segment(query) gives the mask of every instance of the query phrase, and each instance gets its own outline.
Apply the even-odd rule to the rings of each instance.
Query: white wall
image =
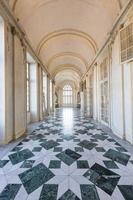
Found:
[[[2,18],[0,16],[0,48],[1,46],[0,51],[0,83],[1,81],[0,86],[0,143],[3,143],[5,138],[4,139],[5,125],[5,66],[4,68],[5,64],[5,53],[4,36],[4,23]]]
[[[119,41],[119,37],[117,36],[112,47],[112,57],[111,78],[111,97],[112,97],[111,102],[112,107],[111,110],[112,115],[111,118],[111,125],[112,129],[116,135],[117,134],[119,137],[123,138],[123,104],[122,87],[122,68],[120,62],[120,58]]]
[[[38,79],[39,75],[38,71],[38,67],[37,63],[34,63],[30,64],[30,110],[31,118],[31,122],[35,122],[39,121],[39,95],[38,88],[39,90],[38,83]]]
[[[5,83],[5,97],[6,95],[5,103],[6,107],[5,108],[5,116],[6,124],[5,137],[6,143],[7,143],[13,139],[14,135],[14,127],[13,123],[14,119],[13,110],[14,110],[13,105],[13,83],[14,73],[13,66],[13,62],[12,57],[13,59],[13,36],[11,32],[11,28],[10,28],[9,24],[6,23],[5,26],[5,40],[9,43],[5,42],[5,53],[6,51],[5,58],[5,76],[6,74]]]
[[[23,48],[19,38],[15,35],[14,38],[14,82],[15,86],[14,91],[14,100],[15,105],[14,109],[15,119],[14,125],[15,123],[15,134],[14,132],[15,138],[21,137],[19,136],[23,135],[26,130],[26,113],[27,115],[26,108],[26,64],[25,60],[26,56],[26,53]]]
[[[125,121],[124,125],[125,131],[124,129],[125,136],[124,134],[125,139],[132,143],[133,143],[133,84],[132,86],[133,82],[132,80],[133,78],[133,62],[128,62],[130,63],[125,63],[123,66],[123,70],[124,78],[123,76],[124,82],[123,80],[124,84],[123,83],[124,87],[124,117]]]

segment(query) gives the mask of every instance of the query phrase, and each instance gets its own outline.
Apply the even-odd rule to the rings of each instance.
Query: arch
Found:
[[[73,35],[73,36],[82,38],[86,40],[86,41],[89,45],[89,47],[90,45],[95,53],[96,53],[98,49],[97,46],[97,45],[94,40],[93,40],[91,36],[90,36],[86,33],[83,32],[79,30],[73,29],[60,29],[62,30],[58,30],[50,33],[43,37],[39,43],[39,44],[36,51],[37,51],[38,55],[39,55],[41,50],[47,41],[48,42],[50,40],[55,38],[58,37],[65,35]]]
[[[78,67],[79,66],[68,64],[63,64],[65,65],[61,65],[57,66],[53,73],[51,72],[53,78],[59,73],[62,71],[66,70],[70,70],[76,72],[81,78],[82,74],[81,70],[77,69]]]
[[[69,56],[71,56],[77,58],[85,65],[85,66],[87,70],[88,65],[87,61],[79,54],[74,52],[62,52],[58,54],[56,54],[50,58],[48,62],[46,64],[47,68],[49,68],[50,64],[56,59],[60,57]]]

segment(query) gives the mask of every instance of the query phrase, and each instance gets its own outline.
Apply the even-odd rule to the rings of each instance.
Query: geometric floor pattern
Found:
[[[30,134],[6,155],[0,160],[0,200],[133,200],[133,156],[113,138],[106,132],[99,128],[82,114],[78,109],[57,109],[57,111],[52,115],[48,117]]]

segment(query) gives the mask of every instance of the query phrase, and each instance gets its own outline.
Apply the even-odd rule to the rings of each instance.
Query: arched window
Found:
[[[72,88],[70,85],[65,85],[63,89],[63,105],[66,106],[72,106],[73,101],[72,98],[73,95],[71,94],[73,93]]]

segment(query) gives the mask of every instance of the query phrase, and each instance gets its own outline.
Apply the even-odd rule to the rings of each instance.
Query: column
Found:
[[[14,50],[13,45],[14,47],[13,42],[14,35],[12,32],[12,28],[10,24],[6,23],[5,32],[5,41],[6,39],[5,46],[5,51],[6,49],[5,56],[5,61],[6,59],[5,68],[5,73],[6,77],[5,82],[6,80],[5,89],[5,123],[6,121],[5,128],[5,143],[6,143],[10,142],[13,138],[14,134],[14,102],[13,104],[14,96],[14,89],[13,85],[14,79],[14,74],[13,65],[14,67],[13,58],[13,54]]]

